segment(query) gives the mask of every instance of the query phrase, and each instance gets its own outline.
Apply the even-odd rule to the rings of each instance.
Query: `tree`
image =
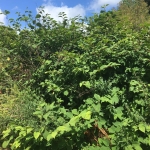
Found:
[[[150,23],[149,7],[147,7],[147,5],[144,0],[122,0],[119,4],[118,8],[119,12],[119,16],[118,16],[124,25],[134,30],[139,30],[144,25],[146,25]]]

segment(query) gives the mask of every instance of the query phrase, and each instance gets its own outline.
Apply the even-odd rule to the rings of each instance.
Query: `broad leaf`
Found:
[[[39,132],[34,132],[34,134],[33,134],[35,139],[39,139],[37,138],[39,137],[41,133]]]

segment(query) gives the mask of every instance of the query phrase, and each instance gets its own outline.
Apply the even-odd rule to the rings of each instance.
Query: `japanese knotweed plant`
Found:
[[[88,23],[89,27],[88,30],[89,34],[77,42],[77,47],[83,52],[69,51],[65,46],[59,51],[52,54],[47,58],[43,59],[42,64],[33,75],[30,81],[31,88],[36,91],[37,95],[43,98],[45,102],[44,102],[38,106],[34,114],[39,119],[36,128],[32,125],[10,125],[7,130],[3,132],[3,147],[10,147],[13,149],[37,149],[76,150],[85,149],[89,150],[94,149],[107,150],[129,150],[127,149],[136,150],[149,150],[150,146],[150,127],[149,123],[150,113],[150,81],[149,77],[150,73],[149,30],[149,28],[145,27],[137,32],[120,26],[114,18],[114,14],[110,12],[104,13],[94,16]],[[105,16],[109,18],[107,23],[104,19]]]
[[[76,110],[69,111],[65,109],[60,107],[54,103],[50,104],[45,104],[47,103],[43,102],[37,107],[37,109],[34,113],[34,114],[39,120],[39,128],[35,128],[34,126],[21,126],[11,125],[7,130],[3,132],[3,139],[5,139],[2,146],[5,147],[3,148],[9,147],[12,149],[19,149],[17,150],[26,149],[58,149],[71,149],[75,148],[80,149],[84,143],[80,143],[80,139],[83,140],[84,136],[84,132],[91,121],[91,111],[87,110],[80,112]]]
[[[102,127],[104,130],[109,136],[111,143],[109,146],[115,149],[149,149],[149,100],[149,71],[150,67],[149,61],[150,59],[148,37],[149,30],[148,28],[142,29],[140,33],[127,31],[123,28],[121,29],[116,25],[113,30],[117,32],[113,35],[104,32],[98,32],[99,27],[96,26],[87,37],[81,40],[78,44],[85,52],[81,54],[70,52],[64,50],[51,56],[49,59],[44,61],[40,69],[34,74],[32,82],[34,88],[36,88],[40,95],[49,103],[56,102],[61,103],[61,106],[68,110],[77,109],[85,109],[89,108],[85,105],[90,99],[90,104],[94,105],[96,97],[99,101],[95,104],[100,107],[99,113],[94,116],[94,109],[92,112],[96,125],[91,124],[91,128],[95,126],[98,127],[95,129],[99,131]],[[92,130],[92,134],[95,138],[93,144],[97,145],[101,143],[101,139],[95,137]],[[98,121],[99,122],[103,122],[102,126],[100,123],[96,126]],[[142,39],[146,36],[146,40]]]

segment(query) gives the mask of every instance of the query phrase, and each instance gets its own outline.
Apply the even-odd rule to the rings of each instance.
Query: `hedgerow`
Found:
[[[150,46],[149,42],[150,38],[150,29],[148,25],[143,23],[139,28],[133,29],[127,26],[126,22],[131,21],[127,19],[125,24],[119,19],[120,12],[116,10],[107,12],[103,11],[90,17],[85,20],[87,24],[86,33],[80,31],[77,24],[83,25],[75,22],[70,23],[69,20],[59,24],[54,21],[55,25],[51,28],[48,23],[46,27],[42,24],[38,24],[39,28],[29,25],[33,31],[22,31],[19,38],[27,32],[30,32],[26,36],[35,41],[34,46],[39,54],[34,54],[34,48],[31,58],[35,58],[40,57],[40,60],[32,59],[32,62],[35,66],[29,80],[25,82],[26,86],[31,90],[22,93],[26,93],[27,103],[20,106],[27,108],[28,104],[33,104],[34,108],[29,112],[21,111],[31,119],[27,121],[27,117],[23,122],[17,118],[15,122],[8,124],[7,129],[3,131],[2,142],[3,148],[10,148],[16,150],[29,149],[33,149],[71,150],[94,150],[98,149],[103,150],[148,150],[150,147],[150,118],[150,81],[149,77],[150,63]],[[16,54],[20,57],[24,54],[19,52]],[[35,17],[41,19],[42,15],[39,14]],[[24,58],[29,55],[28,48]],[[21,45],[21,51],[25,50]],[[47,55],[41,55],[43,51]],[[63,34],[58,35],[58,31]],[[75,36],[71,37],[74,32]],[[27,44],[29,41],[24,40]],[[31,102],[35,99],[34,103]]]

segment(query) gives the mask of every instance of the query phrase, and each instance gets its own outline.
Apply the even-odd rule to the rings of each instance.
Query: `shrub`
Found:
[[[37,97],[36,101],[37,107],[32,110],[34,117],[31,115],[31,121],[35,117],[35,124],[26,121],[22,124],[18,123],[10,123],[7,129],[3,131],[2,144],[4,148],[9,147],[14,150],[31,149],[48,149],[63,150],[70,149],[75,150],[86,149],[86,150],[97,149],[130,150],[139,149],[149,150],[150,146],[149,140],[150,134],[149,118],[150,106],[150,96],[149,92],[150,88],[149,81],[150,59],[149,28],[145,26],[136,30],[132,30],[124,26],[120,26],[116,10],[108,12],[102,12],[86,20],[88,24],[87,35],[78,39],[76,43],[79,51],[70,50],[65,47],[42,59],[41,66],[37,69],[28,83],[33,91],[36,91],[35,97],[28,94],[27,100],[31,98],[30,102]],[[62,30],[68,32],[64,27]]]

